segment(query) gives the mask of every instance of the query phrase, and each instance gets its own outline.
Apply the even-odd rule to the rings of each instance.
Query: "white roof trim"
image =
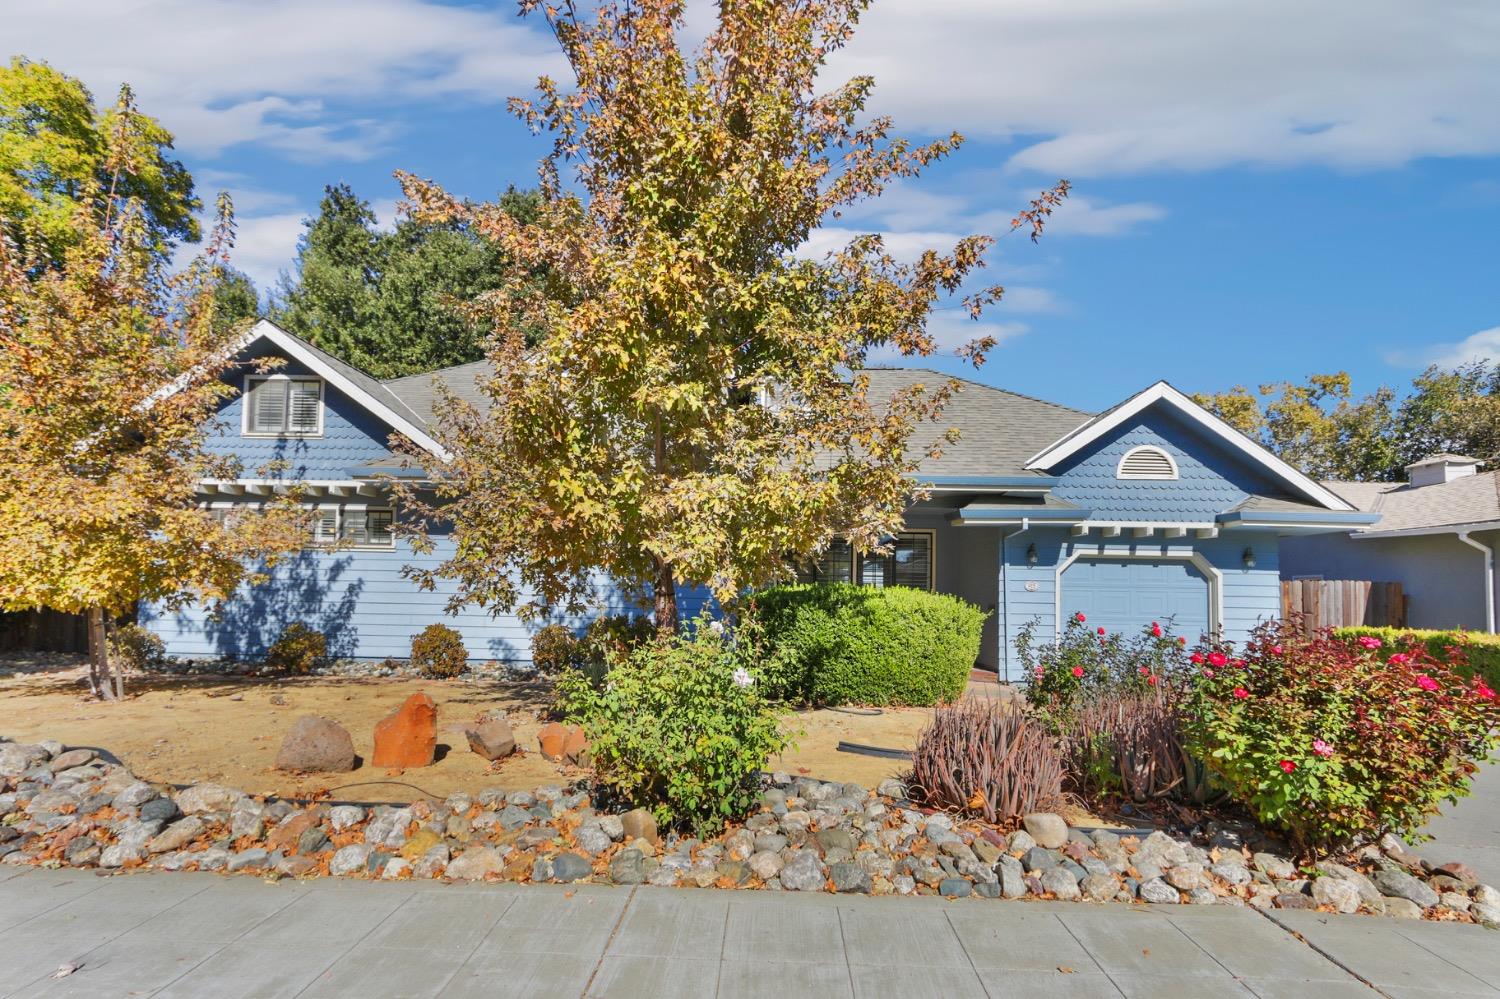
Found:
[[[270,321],[261,319],[229,348],[231,354],[237,354],[261,338],[269,340],[292,358],[301,363],[418,445],[444,461],[450,460],[451,455],[423,429],[408,416],[404,416],[384,401],[372,395],[324,360],[320,354]],[[149,403],[180,391],[182,379],[153,395]]]
[[[1351,535],[1355,540],[1369,540],[1465,533],[1471,531],[1500,529],[1500,521],[1477,522],[1383,531],[1355,531]]]
[[[1242,454],[1313,501],[1330,510],[1355,511],[1355,507],[1195,403],[1187,396],[1164,381],[1159,381],[1108,412],[1083,424],[1027,461],[1024,467],[1030,470],[1046,470],[1071,456],[1157,402],[1167,403],[1234,450]]]

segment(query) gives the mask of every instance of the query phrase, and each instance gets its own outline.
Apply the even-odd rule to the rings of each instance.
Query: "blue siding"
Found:
[[[278,438],[246,437],[241,434],[244,401],[242,393],[245,371],[236,371],[226,378],[236,391],[220,408],[218,424],[211,429],[205,447],[210,454],[236,456],[241,462],[240,478],[339,480],[348,479],[348,468],[389,454],[390,427],[330,384],[324,387],[324,432],[321,437],[309,438],[298,437]],[[293,376],[311,373],[298,363],[290,361],[275,371]],[[279,470],[268,466],[273,462],[285,462],[287,467]]]
[[[1091,511],[1094,520],[1114,520],[1206,523],[1246,499],[1251,493],[1276,494],[1286,491],[1238,456],[1231,454],[1161,406],[1154,406],[1094,445],[1092,449],[1051,470],[1060,479],[1052,494]],[[1169,452],[1178,464],[1179,477],[1176,481],[1118,480],[1115,472],[1120,459],[1130,448],[1152,444]]]
[[[1245,641],[1256,624],[1280,616],[1278,539],[1270,533],[1226,532],[1213,539],[1142,540],[1101,538],[1099,534],[1077,539],[1061,528],[1033,528],[1023,533],[1009,532],[1003,546],[1003,574],[1007,595],[1003,625],[1006,638],[1002,652],[1002,675],[1008,666],[1010,680],[1022,679],[1014,648],[1015,636],[1027,621],[1038,621],[1038,638],[1049,641],[1057,632],[1056,587],[1059,565],[1075,554],[1105,557],[1135,555],[1183,557],[1198,551],[1221,575],[1223,637],[1237,643]],[[1245,569],[1242,559],[1246,546],[1254,549],[1256,568]],[[1038,564],[1028,567],[1025,556],[1028,546],[1035,544]],[[1075,610],[1064,600],[1062,612],[1065,616]],[[1199,636],[1188,635],[1190,643]]]
[[[418,556],[403,545],[392,551],[307,549],[281,562],[261,584],[244,586],[221,608],[215,610],[195,605],[175,612],[143,607],[140,621],[164,639],[168,654],[177,658],[258,659],[287,625],[299,621],[325,633],[331,656],[376,659],[409,657],[411,638],[431,623],[446,623],[462,634],[472,661],[530,662],[530,635],[545,622],[523,623],[513,614],[492,615],[483,609],[469,608],[454,617],[444,609],[453,591],[451,584],[428,593],[421,590],[401,572],[404,566],[434,567],[454,551],[450,536],[436,536],[434,552]],[[602,576],[597,590],[602,613],[624,613],[633,608]],[[686,619],[698,614],[706,602],[704,594],[685,590],[680,599],[680,611]],[[558,622],[581,628],[587,620],[558,618]]]

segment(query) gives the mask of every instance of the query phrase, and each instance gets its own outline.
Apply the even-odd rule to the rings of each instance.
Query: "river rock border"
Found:
[[[1034,898],[1155,905],[1208,904],[1292,908],[1482,923],[1500,929],[1500,893],[1460,863],[1433,867],[1393,838],[1303,870],[1246,830],[1212,824],[1196,836],[1070,827],[1056,814],[1034,814],[1009,835],[973,821],[913,807],[899,781],[887,780],[875,789],[778,773],[768,777],[758,812],[711,840],[659,834],[649,812],[598,812],[582,787],[454,794],[444,801],[375,806],[267,800],[211,783],[178,788],[148,783],[89,748],[68,748],[58,742],[18,743],[0,738],[0,864],[90,868],[226,871],[263,875],[578,882],[1012,899]]]

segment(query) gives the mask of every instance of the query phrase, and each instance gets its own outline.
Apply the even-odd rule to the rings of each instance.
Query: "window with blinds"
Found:
[[[246,421],[245,430],[250,434],[285,434],[313,435],[321,433],[323,385],[321,379],[311,378],[272,377],[247,379]]]
[[[312,539],[315,544],[324,545],[338,544],[342,547],[390,549],[394,547],[393,512],[386,508],[346,507],[328,505],[317,508],[312,526]]]
[[[893,540],[889,554],[855,555],[850,545],[841,539],[834,541],[815,565],[798,575],[801,582],[853,582],[874,587],[901,586],[930,590],[934,589],[934,533],[929,531],[900,532]]]

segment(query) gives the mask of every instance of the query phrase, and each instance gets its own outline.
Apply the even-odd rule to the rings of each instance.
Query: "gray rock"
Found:
[[[208,826],[198,816],[189,816],[174,823],[155,836],[147,845],[148,852],[155,854],[181,850],[205,832]]]
[[[1332,876],[1325,876],[1317,879],[1312,883],[1312,900],[1315,905],[1332,907],[1335,911],[1343,913],[1352,913],[1357,911],[1362,900],[1357,884],[1343,878]]]
[[[297,853],[304,855],[309,855],[321,852],[330,845],[330,839],[320,826],[315,826],[302,832],[298,838],[296,846]]]
[[[1120,881],[1114,874],[1088,874],[1079,885],[1083,896],[1087,901],[1099,903],[1107,902],[1114,898],[1120,889]]]
[[[1211,866],[1210,870],[1212,874],[1231,885],[1238,885],[1245,884],[1252,880],[1252,874],[1241,864],[1225,860]]]
[[[266,822],[266,810],[259,804],[251,800],[247,799],[238,804],[230,813],[231,836],[237,839],[245,837],[260,838],[265,834]]]
[[[636,808],[620,816],[624,838],[632,842],[638,839],[644,839],[654,846],[660,842],[655,818],[650,811],[643,808]]]
[[[1253,855],[1253,860],[1256,866],[1270,877],[1281,880],[1288,880],[1296,877],[1296,868],[1289,860],[1274,854],[1263,852],[1258,852]]]
[[[499,813],[497,821],[501,828],[508,831],[522,827],[535,819],[529,811],[513,803],[508,805]]]
[[[319,772],[348,772],[354,769],[356,755],[351,736],[345,728],[333,720],[313,715],[304,715],[294,722],[284,738],[274,762],[275,768],[284,771],[310,773]]]
[[[851,862],[834,863],[830,868],[830,875],[836,890],[841,893],[854,893],[869,894],[872,887],[872,880],[870,874],[858,864]]]
[[[1022,864],[1014,858],[1009,856],[1002,856],[996,868],[1002,893],[1005,898],[1016,898],[1024,896],[1028,891],[1024,879],[1024,869]]]
[[[1187,903],[1197,905],[1212,905],[1219,901],[1219,899],[1212,890],[1206,887],[1199,887],[1191,890],[1188,894]]]
[[[1040,846],[1050,849],[1058,849],[1068,842],[1068,826],[1061,816],[1054,813],[1040,812],[1025,815],[1022,820],[1025,830]]]
[[[846,851],[851,857],[857,848],[857,841],[851,833],[841,828],[830,828],[819,831],[815,838],[825,852],[840,849]]]
[[[581,880],[591,876],[593,872],[591,862],[579,853],[563,852],[552,858],[552,877],[556,880],[564,882],[572,882]]]
[[[1421,919],[1424,911],[1422,907],[1410,900],[1399,896],[1393,896],[1385,900],[1383,915],[1394,918]]]
[[[939,893],[946,897],[957,898],[966,897],[971,894],[973,885],[967,880],[962,878],[946,878],[939,884]]]
[[[1190,891],[1201,886],[1203,881],[1203,868],[1197,864],[1184,864],[1173,868],[1166,873],[1165,879],[1169,885],[1181,890]]]
[[[1362,901],[1369,906],[1381,902],[1382,894],[1372,881],[1360,872],[1341,864],[1325,861],[1317,864],[1315,869],[1321,874],[1334,876],[1353,883],[1359,891]]]
[[[904,799],[906,795],[906,789],[902,782],[894,778],[886,778],[877,785],[877,792],[880,796],[895,799]]]
[[[417,878],[430,879],[443,874],[450,858],[450,850],[446,844],[438,844],[421,855],[413,865],[413,876]]]
[[[1032,836],[1024,830],[1019,830],[1008,837],[1008,852],[1012,854],[1019,853],[1025,854],[1038,845]]]
[[[619,852],[612,860],[609,867],[610,878],[615,884],[640,884],[646,879],[645,856],[638,850],[628,848]]]
[[[1438,893],[1422,881],[1403,871],[1387,869],[1375,872],[1373,882],[1383,895],[1407,899],[1424,909],[1438,904]]]
[[[822,865],[814,850],[788,850],[793,855],[788,858],[779,875],[783,888],[795,891],[816,891],[824,889],[826,876]]]
[[[749,867],[753,873],[764,881],[768,881],[778,876],[785,863],[776,851],[763,850],[751,855],[748,861]]]
[[[1080,896],[1079,883],[1070,871],[1062,867],[1055,867],[1045,870],[1041,875],[1041,884],[1044,891],[1053,894],[1058,900],[1077,900]]]
[[[125,786],[117,792],[112,800],[112,804],[117,810],[126,811],[133,811],[138,809],[148,801],[161,796],[154,788],[144,782],[136,781]]]
[[[1137,867],[1142,861],[1164,869],[1189,862],[1189,856],[1184,846],[1167,834],[1158,830],[1151,833],[1142,843],[1135,856]]]
[[[330,860],[329,869],[332,875],[345,875],[357,873],[365,868],[373,851],[369,845],[363,844],[353,844],[344,847],[335,852]]]
[[[607,851],[613,844],[613,840],[597,824],[587,823],[577,829],[574,837],[574,841],[578,848],[592,857]]]
[[[482,847],[471,847],[449,861],[445,871],[447,877],[462,880],[481,880],[485,875],[502,869],[504,865],[504,855],[494,848],[486,846]]]
[[[1481,924],[1492,929],[1500,929],[1500,906],[1482,902],[1472,902],[1470,910],[1470,914]]]
[[[270,854],[265,849],[251,848],[236,853],[230,857],[226,868],[231,872],[240,870],[266,868],[270,863]]]
[[[597,820],[599,828],[607,834],[614,841],[620,841],[624,835],[624,825],[619,815],[598,815]]]
[[[249,798],[244,792],[212,783],[199,783],[177,793],[176,797],[177,805],[183,813],[188,815],[209,812],[231,812],[238,803]]]
[[[1181,899],[1178,891],[1159,878],[1154,878],[1141,884],[1139,890],[1139,897],[1146,902],[1156,904],[1179,904]]]
[[[165,797],[159,797],[148,801],[140,806],[139,815],[143,820],[154,821],[170,822],[181,814],[175,802]]]
[[[366,828],[364,838],[366,843],[377,848],[398,849],[405,844],[408,838],[407,830],[414,820],[414,814],[410,808],[393,808],[391,809],[378,809]]]
[[[503,717],[490,716],[465,731],[466,740],[471,750],[485,759],[492,761],[506,757],[515,751],[516,741],[510,725]]]
[[[1472,898],[1474,902],[1487,905],[1500,907],[1500,890],[1487,884],[1480,884],[1473,889]]]
[[[1027,872],[1043,871],[1057,866],[1062,863],[1062,856],[1055,850],[1038,846],[1028,850],[1022,859],[1023,866]]]

